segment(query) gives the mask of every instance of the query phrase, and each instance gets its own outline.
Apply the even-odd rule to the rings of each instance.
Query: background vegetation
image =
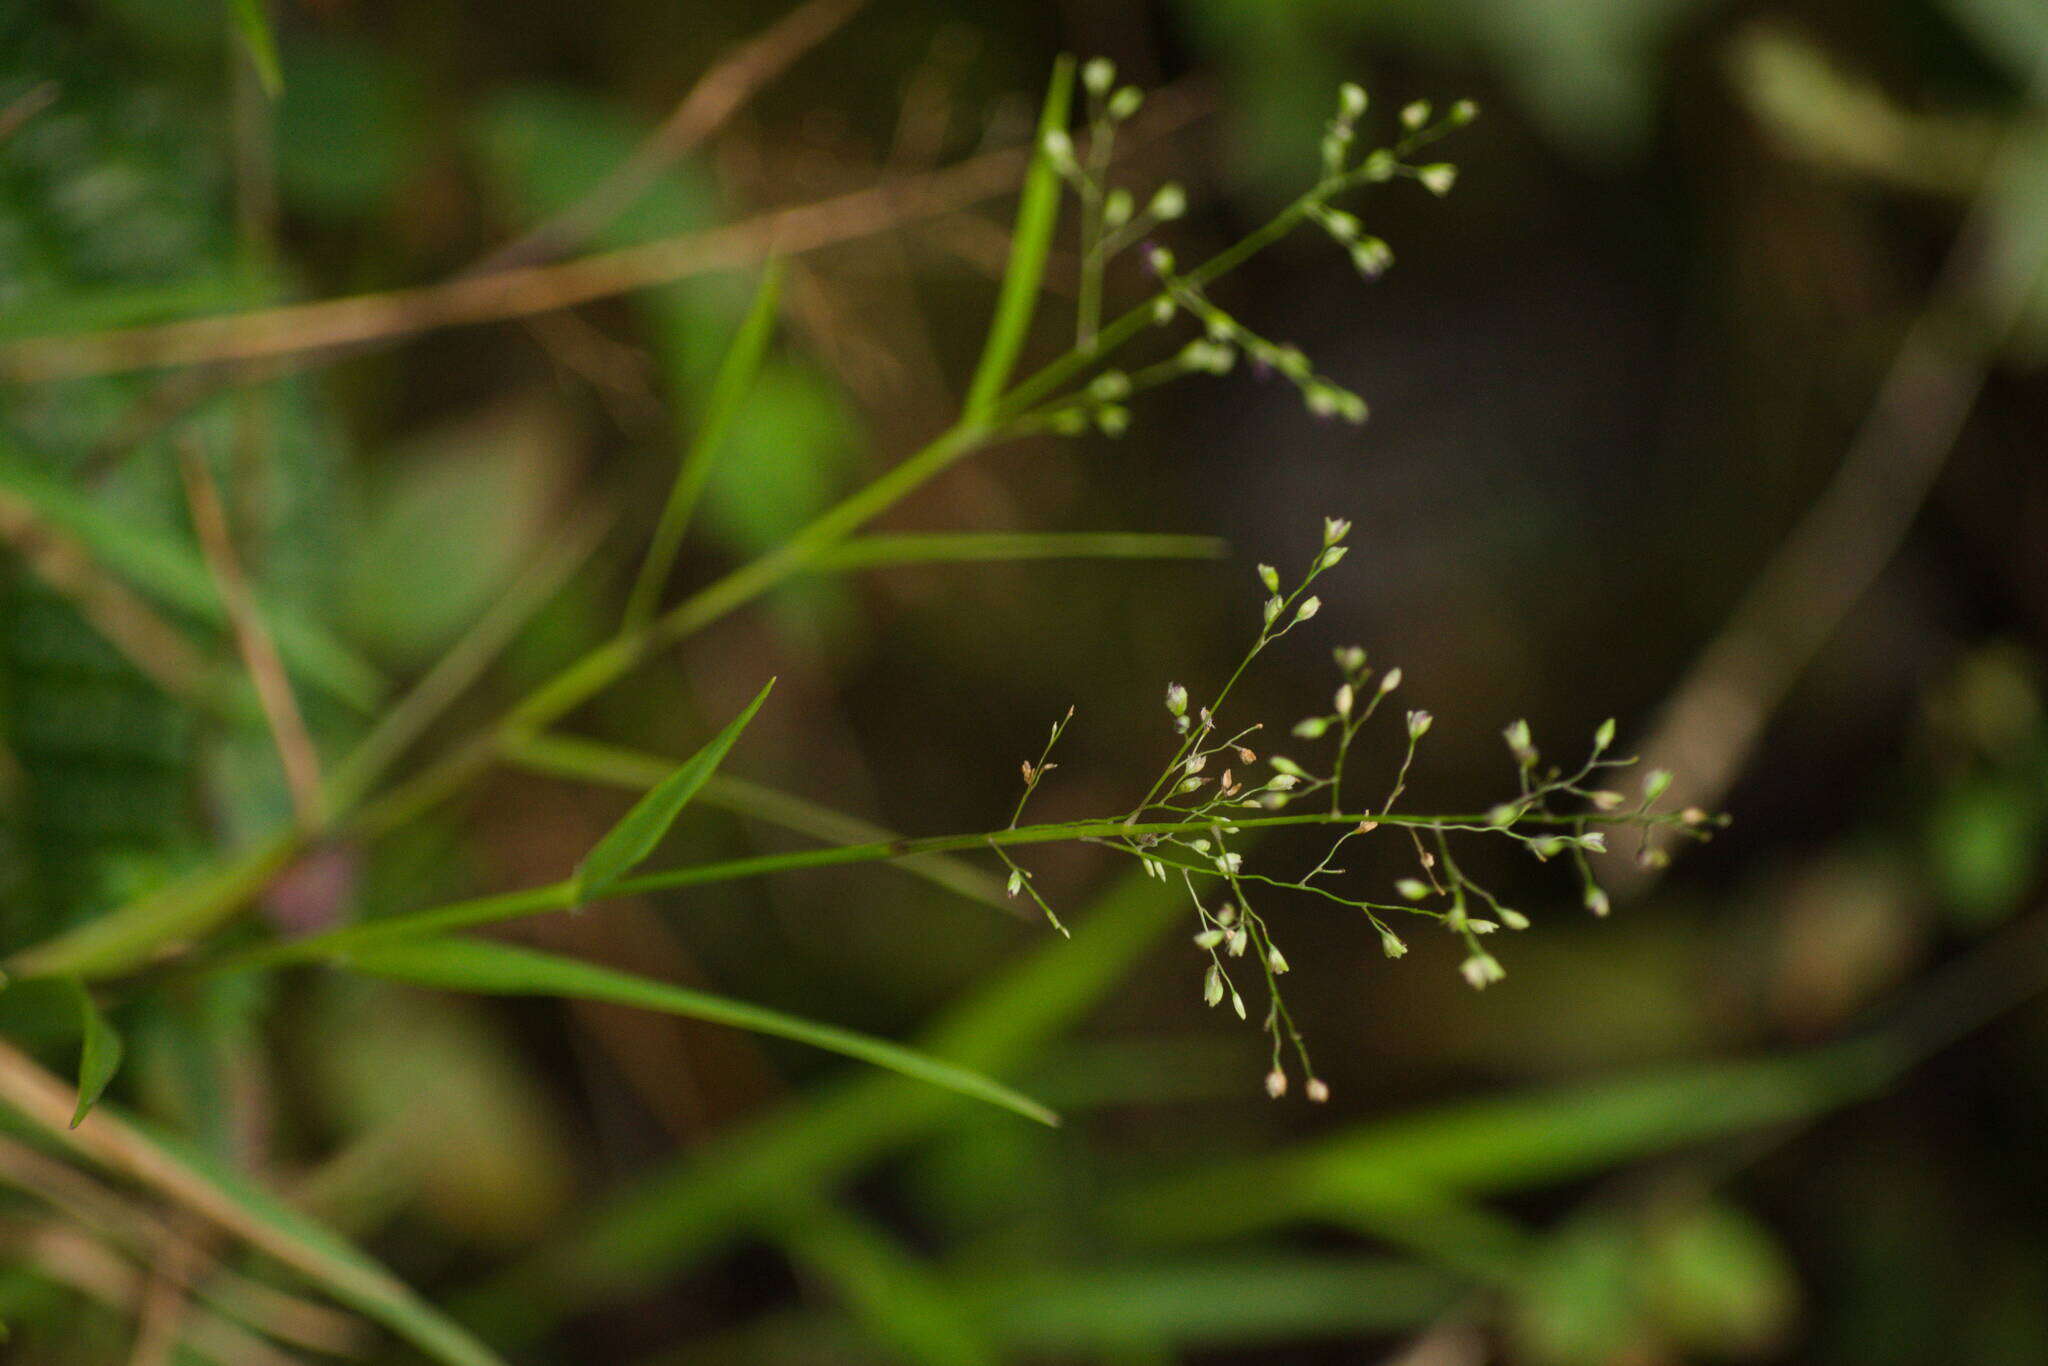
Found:
[[[2048,13],[2029,0],[1164,0],[1155,4],[515,4],[0,2],[0,774],[0,1038],[0,1310],[20,1362],[380,1360],[663,1362],[2010,1362],[2048,1357],[2044,839],[2048,839],[2048,388]],[[1418,932],[1399,964],[1358,917],[1304,900],[1269,905],[1329,1102],[1266,1101],[1259,1036],[1202,1008],[1183,906],[1105,848],[1049,844],[1030,863],[1073,938],[1010,911],[994,861],[825,869],[657,892],[517,923],[508,941],[911,1044],[1053,1106],[1060,1128],[798,1044],[596,1000],[493,1000],[316,968],[197,977],[71,934],[143,905],[164,949],[195,906],[254,898],[218,949],[566,878],[647,788],[780,680],[715,779],[659,847],[662,869],[876,836],[1000,828],[1049,722],[1079,707],[1033,810],[1047,820],[1120,812],[1167,753],[1160,690],[1220,684],[1258,624],[1253,564],[1299,565],[1327,514],[1355,524],[1318,615],[1241,685],[1241,713],[1282,728],[1328,696],[1330,647],[1362,641],[1438,719],[1410,786],[1417,810],[1473,810],[1512,778],[1500,728],[1526,715],[1538,739],[1591,736],[1602,719],[1733,828],[1666,870],[1616,868],[1605,921],[1548,871],[1502,857],[1479,872],[1536,919],[1487,993],[1467,989],[1452,939]],[[1239,239],[1306,184],[1340,81],[1368,87],[1381,130],[1409,99],[1477,99],[1452,199],[1388,192],[1356,206],[1400,264],[1369,285],[1321,233],[1298,234],[1214,288],[1217,299],[1372,403],[1365,426],[1312,421],[1292,387],[1239,370],[1135,400],[1128,434],[1029,438],[962,462],[881,515],[873,533],[1017,533],[1007,542],[885,542],[809,567],[624,676],[534,746],[448,793],[430,778],[469,737],[615,631],[678,466],[711,424],[735,333],[765,348],[717,446],[669,602],[776,548],[951,423],[982,353],[1041,95],[1059,52],[1104,53],[1152,93],[1121,144],[1120,175],[1186,183],[1194,212],[1158,233],[1187,262]],[[366,735],[385,735],[402,794],[323,838],[274,846]],[[1056,234],[1023,371],[1058,354],[1077,274],[1072,218]],[[1414,867],[1401,842],[1359,841],[1351,871],[1385,886]],[[770,239],[784,254],[779,296],[744,329]],[[1216,536],[1224,544],[1044,540],[1043,532]],[[80,1069],[108,1101],[71,1129]],[[277,305],[361,296],[372,304],[274,316]],[[1125,303],[1148,288],[1135,262],[1109,279]]]

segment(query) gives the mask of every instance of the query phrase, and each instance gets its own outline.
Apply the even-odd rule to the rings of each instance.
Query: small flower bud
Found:
[[[1680,817],[1681,821],[1689,827],[1696,827],[1706,823],[1710,820],[1709,814],[1699,807],[1688,807],[1683,810]]]
[[[1608,717],[1597,729],[1594,738],[1593,746],[1596,754],[1605,751],[1613,742],[1616,732],[1616,720]]]
[[[1114,82],[1116,69],[1113,60],[1103,56],[1096,56],[1085,63],[1081,73],[1084,87],[1091,93],[1099,97],[1107,93]]]
[[[1303,718],[1292,729],[1292,734],[1300,738],[1315,740],[1325,734],[1331,724],[1331,718],[1326,716]]]
[[[1361,230],[1361,222],[1356,216],[1342,210],[1327,210],[1321,216],[1320,220],[1325,229],[1333,238],[1341,243],[1351,243]]]
[[[1310,596],[1299,605],[1292,621],[1297,624],[1305,622],[1315,616],[1319,610],[1321,605],[1318,597]]]
[[[1278,946],[1269,946],[1268,952],[1266,956],[1268,968],[1277,975],[1287,973],[1291,968]]]
[[[1152,217],[1161,221],[1172,221],[1182,216],[1186,212],[1187,202],[1185,190],[1177,183],[1169,182],[1159,187],[1152,197],[1148,210]]]
[[[1654,769],[1647,775],[1644,785],[1644,796],[1647,801],[1653,802],[1665,794],[1673,780],[1673,773],[1665,769]]]
[[[1291,774],[1278,774],[1269,780],[1266,785],[1268,790],[1282,792],[1291,790],[1298,785],[1299,779]]]
[[[1118,400],[1130,395],[1131,385],[1128,375],[1120,370],[1107,370],[1095,377],[1088,385],[1088,392],[1090,396],[1099,400]]]
[[[1357,675],[1364,670],[1367,659],[1367,653],[1362,647],[1354,646],[1340,647],[1333,651],[1333,656],[1339,668],[1349,675]]]
[[[1007,895],[1013,898],[1018,896],[1024,885],[1024,877],[1021,871],[1014,870],[1010,873],[1006,886]]]
[[[1392,178],[1398,167],[1398,162],[1391,152],[1385,149],[1379,149],[1369,154],[1363,164],[1363,172],[1368,181],[1383,182]]]
[[[1225,937],[1223,931],[1216,929],[1210,929],[1201,932],[1194,937],[1194,942],[1197,947],[1206,950],[1213,950]]]
[[[1247,1019],[1247,1009],[1243,997],[1233,989],[1231,993],[1231,1000],[1233,1008],[1238,1018],[1242,1020]]]
[[[1326,570],[1334,568],[1349,552],[1349,547],[1339,545],[1329,547],[1323,551],[1319,560],[1319,569]],[[1340,413],[1343,406],[1342,397],[1340,393],[1336,399]]]
[[[1077,173],[1079,168],[1075,160],[1072,139],[1064,130],[1052,129],[1045,134],[1041,144],[1043,152],[1056,169],[1063,175]]]
[[[1127,86],[1118,90],[1108,103],[1107,112],[1111,119],[1121,122],[1135,115],[1143,102],[1143,92],[1135,87]]]
[[[1226,903],[1217,910],[1213,917],[1217,923],[1226,927],[1232,925],[1237,920],[1237,911],[1233,904]]]
[[[1606,917],[1612,908],[1607,892],[1597,886],[1588,885],[1584,895],[1584,904],[1591,913],[1598,917]]]
[[[1517,719],[1502,731],[1504,740],[1518,763],[1525,767],[1535,762],[1537,756],[1533,747],[1531,729],[1525,719]]]
[[[1221,1002],[1224,992],[1224,984],[1220,970],[1212,965],[1206,972],[1204,982],[1204,1002],[1212,1008]]]
[[[1426,710],[1412,710],[1407,713],[1407,732],[1411,740],[1419,740],[1427,733],[1433,723],[1433,715]]]
[[[1110,191],[1105,198],[1103,208],[1103,217],[1105,225],[1112,229],[1119,228],[1129,221],[1134,210],[1134,201],[1128,190],[1119,187]]]
[[[1616,810],[1627,800],[1622,793],[1609,790],[1597,790],[1589,794],[1589,801],[1595,809],[1603,812]]]
[[[1385,673],[1382,677],[1378,686],[1378,692],[1383,695],[1396,690],[1402,682],[1403,674],[1400,667],[1396,666]]]
[[[1257,569],[1260,580],[1269,592],[1277,593],[1280,586],[1279,576],[1276,568],[1269,564],[1260,564]]]
[[[1411,131],[1418,130],[1428,122],[1432,109],[1430,102],[1426,100],[1418,100],[1408,104],[1402,109],[1399,117],[1403,127]]]
[[[1330,1089],[1321,1079],[1311,1077],[1304,1085],[1304,1094],[1311,1103],[1320,1104],[1327,1102],[1330,1096]]]
[[[1475,101],[1468,99],[1461,99],[1452,106],[1447,116],[1452,123],[1462,126],[1471,123],[1478,117],[1480,110]]]
[[[1351,684],[1345,683],[1337,690],[1334,699],[1335,709],[1338,715],[1348,718],[1352,712],[1354,701],[1354,692]]]
[[[1355,83],[1347,82],[1340,86],[1340,116],[1348,120],[1355,120],[1363,115],[1368,106],[1368,96],[1363,87]]]
[[[1155,246],[1147,254],[1147,265],[1156,276],[1163,277],[1171,275],[1175,266],[1175,257],[1168,248]]]
[[[1398,959],[1407,953],[1407,946],[1399,937],[1389,930],[1382,930],[1381,935],[1381,941],[1383,952],[1388,959]]]
[[[1375,237],[1367,237],[1351,244],[1350,253],[1355,269],[1367,280],[1376,280],[1390,269],[1394,260],[1392,251],[1382,239]]]
[[[1177,717],[1185,714],[1188,702],[1188,694],[1185,686],[1172,682],[1166,689],[1165,700],[1166,709],[1173,715]]]
[[[1489,954],[1481,952],[1472,954],[1461,965],[1461,973],[1474,989],[1483,989],[1488,985],[1502,979],[1505,974],[1500,964]]]
[[[1398,881],[1395,885],[1397,892],[1405,899],[1411,901],[1420,901],[1428,897],[1431,889],[1428,884],[1419,879],[1407,878]]]
[[[1266,1075],[1264,1083],[1265,1091],[1270,1098],[1277,1099],[1283,1097],[1289,1084],[1284,1072],[1276,1067]]]
[[[1268,599],[1264,606],[1264,619],[1266,627],[1271,627],[1284,607],[1284,601],[1276,595]]]
[[[1417,174],[1417,178],[1424,188],[1437,197],[1447,196],[1454,187],[1457,176],[1457,168],[1449,163],[1435,163],[1421,168]]]
[[[1527,917],[1521,913],[1509,908],[1501,908],[1498,912],[1501,923],[1511,930],[1519,931],[1528,929],[1531,923]]]
[[[1333,546],[1341,542],[1348,536],[1352,523],[1346,519],[1325,517],[1324,522],[1324,546]]]
[[[1227,944],[1227,951],[1231,957],[1242,957],[1249,943],[1249,937],[1247,931],[1240,927],[1230,933]]]
[[[1160,296],[1153,301],[1151,307],[1152,321],[1157,325],[1165,325],[1171,323],[1177,315],[1177,305],[1170,297]]]

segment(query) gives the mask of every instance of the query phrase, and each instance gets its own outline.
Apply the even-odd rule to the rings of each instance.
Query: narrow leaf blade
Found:
[[[681,462],[659,523],[626,605],[625,624],[629,629],[643,624],[652,614],[709,477],[715,457],[761,372],[774,331],[784,269],[783,262],[771,259],[763,273],[751,305],[720,366],[699,428]]]
[[[1218,538],[1192,535],[1141,533],[962,533],[930,532],[871,535],[844,540],[819,556],[812,567],[829,572],[924,564],[1059,559],[1120,559],[1143,560],[1218,559],[1228,554],[1228,543]]]
[[[837,1053],[989,1103],[1050,1126],[1059,1123],[1056,1115],[1044,1106],[982,1074],[871,1036],[758,1006],[492,940],[446,937],[406,939],[352,951],[344,960],[348,967],[371,975],[439,989],[499,995],[557,996],[606,1002],[654,1010],[796,1041]]]
[[[265,93],[274,100],[282,91],[282,74],[273,29],[262,0],[231,0],[234,21]]]
[[[599,893],[637,867],[651,853],[693,797],[711,777],[772,690],[775,680],[771,678],[743,711],[719,733],[637,803],[580,864],[575,875],[576,900],[580,901]]]
[[[1010,256],[992,323],[963,407],[963,422],[972,427],[991,416],[1021,352],[1036,305],[1058,215],[1061,181],[1045,148],[1046,134],[1067,127],[1074,77],[1073,59],[1063,55],[1055,65],[1037,128],[1033,158],[1025,178],[1012,237]]]
[[[67,981],[80,1011],[82,1026],[82,1042],[79,1069],[77,1105],[70,1121],[71,1128],[77,1128],[104,1092],[119,1068],[124,1052],[123,1039],[101,1012],[81,980],[73,978]]]

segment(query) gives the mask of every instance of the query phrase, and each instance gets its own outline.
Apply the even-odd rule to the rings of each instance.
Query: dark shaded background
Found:
[[[1217,288],[1218,298],[1372,402],[1362,430],[1314,422],[1286,386],[1238,372],[1143,399],[1127,437],[1027,441],[972,460],[886,516],[883,529],[1180,530],[1228,537],[1224,563],[944,565],[805,579],[634,675],[568,729],[674,755],[780,674],[732,769],[911,833],[998,826],[1049,720],[1079,707],[1040,816],[1116,811],[1160,761],[1164,683],[1218,679],[1255,626],[1254,562],[1300,563],[1328,514],[1357,523],[1322,616],[1249,680],[1240,713],[1280,725],[1323,704],[1330,645],[1361,641],[1438,720],[1413,789],[1418,809],[1480,809],[1512,781],[1498,730],[1525,715],[1540,740],[1588,736],[1605,716],[1735,824],[1660,879],[1617,871],[1617,914],[1595,923],[1550,869],[1484,864],[1538,920],[1484,996],[1464,988],[1448,941],[1389,964],[1366,926],[1306,904],[1280,908],[1294,1006],[1335,1094],[1325,1109],[1262,1100],[1259,1040],[1199,1007],[1196,964],[1170,935],[1033,1043],[1020,1081],[1071,1113],[1057,1134],[972,1112],[764,1179],[787,1200],[706,1238],[690,1213],[794,1127],[851,1127],[839,1061],[603,1007],[484,1006],[300,977],[242,999],[173,1000],[135,1028],[126,1099],[308,1197],[489,1336],[618,1229],[592,1210],[673,1208],[642,1278],[540,1313],[522,1359],[572,1361],[2015,1362],[2048,1358],[2040,896],[2048,779],[2040,662],[2048,615],[2042,240],[2048,233],[2048,12],[2025,0],[1722,4],[1706,0],[1190,0],[1152,5],[873,2],[599,236],[603,247],[645,240],[1020,142],[1056,52],[1107,53],[1185,125],[1133,156],[1133,184],[1184,179],[1197,209],[1168,235],[1185,259],[1228,243],[1306,183],[1339,80],[1366,84],[1381,128],[1407,99],[1475,97],[1487,114],[1450,147],[1463,176],[1448,202],[1390,191],[1360,208],[1400,263],[1370,285],[1319,235],[1302,233]],[[0,23],[0,109],[50,80],[61,93],[0,145],[0,326],[13,338],[440,280],[578,196],[778,5],[448,6],[304,0],[276,12],[284,94],[271,106],[210,6],[120,1],[14,7]],[[123,517],[182,529],[169,453],[182,430],[264,459],[223,469],[259,576],[401,677],[416,675],[588,499],[618,508],[618,534],[444,728],[480,723],[607,631],[749,283],[720,275],[531,321],[440,331],[205,404],[133,440],[121,424],[162,373],[0,389],[7,440]],[[193,718],[100,643],[26,556],[8,533],[9,948],[147,889],[279,810],[263,732]],[[776,354],[721,466],[680,576],[690,584],[765,548],[949,420],[985,325],[1009,210],[998,202],[797,259]],[[534,927],[538,943],[900,1036],[1045,947],[1045,935],[886,869],[709,888]],[[271,899],[273,914],[363,915],[562,876],[624,807],[586,787],[512,773],[376,844],[342,847]],[[24,1252],[1,1279],[24,1362],[122,1360],[126,1315],[61,1288]],[[1088,953],[1090,900],[1125,874],[1097,849],[1057,847],[1035,863]],[[776,833],[707,815],[670,841],[674,862],[787,845]],[[1720,710],[1673,709],[1708,660],[1734,658]],[[1058,346],[1069,274],[1056,271],[1038,354]],[[1408,1116],[1405,1158],[1359,1137]],[[1759,619],[1753,653],[1715,656],[1716,639]],[[1879,1028],[1883,1061],[1828,1046]],[[323,738],[359,723],[309,700]],[[1945,395],[1970,405],[1953,437],[1937,418]],[[1395,845],[1353,866],[1400,876]],[[1777,560],[1821,524],[1814,557]]]

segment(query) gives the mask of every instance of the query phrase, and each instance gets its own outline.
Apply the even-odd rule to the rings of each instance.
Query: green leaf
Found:
[[[584,1224],[469,1295],[463,1306],[469,1321],[488,1321],[503,1340],[529,1339],[558,1318],[673,1276],[720,1248],[800,1191],[818,1191],[958,1116],[959,1098],[888,1075],[858,1074],[838,1086],[822,1088],[654,1171],[593,1211]],[[1134,869],[1110,886],[1091,913],[1076,919],[1074,940],[1050,940],[1017,960],[921,1038],[919,1047],[948,1061],[1001,1075],[1022,1067],[1112,991],[1142,954],[1179,920],[1182,908],[1152,878]]]
[[[697,432],[680,465],[645,560],[629,596],[624,622],[629,629],[647,622],[672,569],[679,548],[712,469],[712,463],[759,376],[773,333],[784,270],[781,261],[771,261],[764,271],[748,311],[721,364]]]
[[[867,1035],[718,996],[653,981],[617,971],[492,940],[436,937],[401,940],[355,950],[342,957],[343,964],[368,974],[440,989],[502,995],[556,996],[601,1001],[650,1009],[792,1040],[851,1057],[957,1093],[988,1102],[1051,1126],[1059,1121],[1051,1110],[979,1073]]]
[[[223,626],[227,620],[217,589],[196,548],[112,514],[70,486],[38,469],[34,459],[0,438],[0,494],[24,504],[35,516],[77,540],[100,564],[150,600]],[[275,602],[259,599],[259,608],[281,655],[294,674],[360,711],[373,710],[385,686],[377,670],[315,622]]]
[[[263,0],[232,0],[232,12],[235,24],[266,94],[274,99],[282,92],[282,79],[274,34]]]
[[[815,570],[831,572],[921,564],[1044,559],[1221,559],[1228,553],[1228,543],[1220,538],[1189,535],[1130,533],[910,533],[866,536],[847,540],[822,553],[813,563]]]
[[[110,1083],[122,1061],[124,1046],[120,1035],[105,1018],[81,980],[74,978],[67,980],[81,1015],[82,1041],[79,1069],[77,1106],[69,1123],[74,1129],[81,1123]]]
[[[895,832],[792,793],[723,774],[713,776],[698,793],[698,802],[840,846],[886,842],[902,838]],[[520,742],[506,753],[508,762],[551,776],[647,791],[666,778],[674,766],[674,760],[574,737],[546,733]],[[1011,915],[1023,915],[1006,895],[1001,882],[964,860],[940,853],[898,859],[890,865],[962,896]]]
[[[1032,161],[1027,171],[1012,236],[1011,252],[988,336],[963,406],[962,423],[973,427],[991,416],[1021,352],[1036,305],[1057,219],[1061,187],[1059,176],[1044,148],[1047,134],[1066,129],[1075,70],[1073,59],[1064,55],[1057,60],[1038,122]]]
[[[775,681],[772,677],[742,713],[631,809],[578,866],[573,880],[575,900],[579,903],[602,892],[643,862],[678,818],[684,808],[710,778],[771,691]]]
[[[93,1125],[73,1133],[64,1122],[62,1094],[49,1094],[57,1084],[31,1060],[0,1040],[0,1093],[10,1108],[73,1149],[125,1173],[184,1209],[191,1210],[300,1274],[339,1303],[378,1322],[446,1366],[506,1366],[503,1361],[468,1332],[339,1235],[188,1144],[119,1114],[115,1107],[103,1106]]]

